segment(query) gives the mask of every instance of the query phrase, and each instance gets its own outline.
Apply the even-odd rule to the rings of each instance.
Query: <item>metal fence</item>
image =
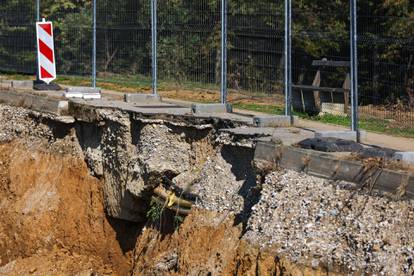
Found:
[[[296,114],[315,116],[324,114],[351,119],[358,111],[362,120],[390,128],[411,129],[414,125],[414,19],[414,5],[406,1],[367,1],[358,3],[358,68],[352,66],[351,4],[355,1],[300,1],[266,0],[255,1],[235,0],[201,0],[197,1],[181,0],[124,0],[120,1],[96,0],[96,67],[97,85],[117,89],[151,91],[156,84],[161,92],[168,96],[177,96],[206,102],[218,102],[227,89],[226,101],[237,104],[245,103],[283,107],[286,101],[288,114],[291,110],[290,101]],[[40,15],[54,22],[56,55],[58,71],[61,76],[74,76],[75,80],[84,85],[90,84],[93,77],[93,1],[67,1],[66,5],[47,0],[40,0]],[[4,2],[0,7],[0,70],[10,72],[35,73],[35,51],[34,24],[36,17],[35,1],[17,0]],[[285,46],[286,25],[291,22],[291,71],[284,65],[289,63]],[[291,17],[285,20],[286,4],[292,4]],[[351,96],[357,87],[360,93],[356,99]],[[358,74],[353,77],[351,69],[359,69]],[[359,81],[356,87],[351,87],[357,76]],[[352,108],[352,102],[359,103],[358,108]],[[292,79],[284,78],[289,71]]]
[[[283,88],[284,62],[283,64],[284,46],[284,16],[283,9],[284,1],[277,0],[255,1],[247,1],[229,0],[228,38],[228,86],[230,94],[230,99],[236,100],[240,94],[244,94],[256,96],[264,96],[277,93],[282,94]]]
[[[0,66],[1,70],[11,72],[33,73],[35,69],[35,56],[34,51],[35,39],[34,24],[36,16],[36,11],[34,3],[31,1],[3,1],[0,7]]]
[[[359,83],[361,94],[361,116],[384,119],[390,123],[390,127],[398,128],[403,127],[414,127],[414,122],[414,35],[414,4],[411,0],[406,5],[389,1],[381,7],[371,7],[365,3],[360,7],[359,20],[359,41],[360,65]]]

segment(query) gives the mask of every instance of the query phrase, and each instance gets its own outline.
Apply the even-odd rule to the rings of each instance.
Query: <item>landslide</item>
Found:
[[[131,266],[130,257],[129,238],[134,237],[137,229],[136,225],[107,218],[104,211],[102,185],[99,180],[91,176],[84,161],[72,153],[64,153],[68,149],[59,150],[47,143],[26,144],[18,140],[0,145],[0,275],[69,275],[97,273],[101,275],[128,275]]]
[[[241,238],[242,234],[242,225],[234,226],[235,216],[228,213],[219,213],[197,209],[187,217],[178,230],[172,231],[163,223],[161,228],[159,221],[144,229],[137,242],[135,249],[133,275],[256,275],[345,275],[342,273],[333,271],[323,267],[314,268],[296,264],[285,258],[279,258],[274,248],[263,249],[257,244],[253,244]]]

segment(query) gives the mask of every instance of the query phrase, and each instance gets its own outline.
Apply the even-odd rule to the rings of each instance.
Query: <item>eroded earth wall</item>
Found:
[[[296,172],[283,170],[273,166],[259,169],[254,160],[254,143],[239,140],[219,131],[223,126],[222,122],[208,121],[194,123],[170,119],[153,119],[115,110],[99,109],[70,121],[16,107],[0,105],[0,169],[1,190],[0,207],[1,217],[0,240],[0,275],[18,275],[30,273],[35,275],[88,273],[130,275],[329,275],[359,274],[409,275],[413,273],[413,246],[414,206],[412,201],[395,201],[378,193],[356,190],[353,184],[327,180]],[[177,214],[167,210],[156,219],[148,220],[154,189],[160,186],[181,196],[189,196],[194,202],[192,214],[176,223]]]

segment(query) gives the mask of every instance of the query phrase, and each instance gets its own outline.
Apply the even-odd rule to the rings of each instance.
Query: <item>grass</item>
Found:
[[[152,82],[151,77],[142,75],[130,75],[126,76],[118,75],[110,75],[106,77],[98,77],[97,81],[100,87],[106,89],[110,89],[119,91],[128,90],[139,90],[150,91],[152,88]],[[193,90],[199,90],[201,86],[205,90],[218,90],[219,86],[212,84],[201,84],[197,82],[192,82],[188,81],[180,83],[178,83],[173,80],[158,80],[158,88],[161,90],[172,90],[176,89]],[[91,85],[91,78],[83,76],[65,76],[59,76],[57,80],[58,83],[70,85]]]
[[[140,75],[129,76],[117,75],[109,75],[107,76],[98,78],[97,81],[101,88],[115,91],[124,92],[151,91],[151,77]],[[219,91],[218,85],[212,84],[207,85],[194,82],[185,82],[180,84],[171,80],[159,80],[158,85],[159,91],[168,91],[179,90],[178,94],[173,96],[167,95],[170,97],[175,97],[186,100],[202,102],[213,102],[212,98],[198,98],[191,95],[191,91]],[[408,128],[393,127],[391,121],[374,118],[360,118],[360,127],[365,130],[373,132],[391,134],[389,135],[414,138],[414,128]],[[284,107],[280,105],[274,105],[267,103],[252,103],[252,99],[247,102],[239,101],[232,104],[234,108],[275,115],[280,115],[284,114]],[[294,114],[302,118],[323,123],[338,125],[347,127],[351,125],[351,119],[348,117],[332,115],[328,114],[323,116],[309,116],[304,113],[296,113]],[[91,86],[91,79],[87,76],[68,76],[62,75],[57,78],[57,83],[65,85],[82,86]],[[8,79],[24,80],[31,79],[35,78],[29,75],[15,74],[7,74]],[[187,93],[188,91],[188,95],[181,95]]]
[[[360,128],[368,131],[380,133],[384,133],[389,134],[395,136],[414,138],[414,128],[402,128],[392,127],[391,123],[390,121],[374,118],[360,118],[359,122]],[[351,117],[338,116],[329,114],[327,114],[323,116],[319,116],[311,117],[310,119],[324,123],[326,123],[344,126],[351,126]]]
[[[234,108],[252,111],[265,113],[275,115],[280,115],[284,114],[284,107],[279,106],[275,105],[263,105],[248,103],[247,104],[243,103],[237,103],[233,104],[233,106]]]
[[[400,128],[392,127],[391,122],[387,120],[378,119],[374,118],[360,118],[359,124],[361,129],[372,132],[389,134],[395,136],[399,136],[403,137],[414,138],[414,128]],[[321,116],[310,116],[304,113],[295,112],[294,116],[295,115],[301,118],[328,124],[332,124],[337,125],[348,127],[351,125],[351,118],[347,116],[343,116],[328,114]],[[284,107],[275,105],[250,104],[237,103],[233,105],[235,108],[258,112],[275,115],[284,115]]]
[[[126,90],[128,91],[132,90],[137,91],[141,90],[148,91],[152,89],[152,81],[150,76],[140,75],[141,74],[133,75],[129,75],[109,74],[104,77],[98,77],[97,80],[99,87],[110,90],[116,90],[122,92]],[[158,88],[161,90],[172,90],[176,89],[193,90],[200,90],[200,86],[204,88],[201,90],[219,91],[219,85],[215,84],[208,84],[190,81],[186,81],[179,83],[173,80],[158,80]],[[58,75],[56,82],[63,85],[84,86],[91,86],[91,76]],[[34,76],[26,74],[2,73],[4,75],[9,79],[24,80],[34,79]]]

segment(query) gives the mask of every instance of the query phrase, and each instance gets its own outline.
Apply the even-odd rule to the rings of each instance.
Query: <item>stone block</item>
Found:
[[[288,116],[280,115],[278,116],[260,116],[254,117],[253,121],[255,126],[258,127],[289,127],[294,125],[297,120],[297,116]]]
[[[11,85],[13,88],[24,89],[33,89],[33,81],[31,80],[13,80],[11,83]]]
[[[86,87],[69,87],[67,88],[66,89],[66,93],[81,93],[83,94],[88,93],[92,94],[101,93],[101,89],[100,88]]]
[[[205,114],[224,113],[231,113],[232,111],[232,106],[229,104],[193,104],[192,106],[192,110],[193,114]]]
[[[130,103],[141,103],[146,104],[159,103],[161,102],[161,98],[159,95],[153,94],[141,94],[137,93],[135,94],[124,94],[124,98],[125,102]]]
[[[357,139],[357,132],[355,131],[320,131],[315,133],[315,138],[336,138],[345,140],[349,140],[356,141]],[[366,138],[366,132],[364,131],[360,131],[360,136],[361,140],[367,139]]]
[[[325,102],[321,104],[321,113],[324,114],[331,114],[335,115],[346,116],[347,115],[345,111],[345,104],[341,103],[329,103]]]
[[[397,160],[410,165],[414,165],[414,152],[396,152],[393,159],[396,160]]]

